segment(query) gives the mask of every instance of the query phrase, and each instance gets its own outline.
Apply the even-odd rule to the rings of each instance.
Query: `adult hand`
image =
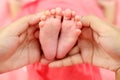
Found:
[[[38,25],[40,17],[39,14],[35,14],[37,15],[30,15],[22,18],[6,26],[7,27],[0,28],[0,73],[6,72],[12,70],[25,66],[25,65],[34,63],[39,61],[40,59],[40,46],[39,41],[35,36],[38,32]]]
[[[81,63],[89,63],[106,69],[114,71],[118,71],[120,67],[120,29],[110,24],[106,23],[98,18],[94,16],[83,16],[81,19],[82,24],[83,26],[82,33],[79,38],[78,43],[78,45],[74,48],[73,49],[69,54],[70,56],[62,60],[60,60],[50,63],[49,66],[54,67],[58,67],[71,65]]]

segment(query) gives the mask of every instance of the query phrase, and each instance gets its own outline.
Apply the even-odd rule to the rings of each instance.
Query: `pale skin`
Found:
[[[39,36],[41,45],[46,59],[51,60],[55,59],[55,57],[59,58],[63,58],[70,50],[75,44],[81,32],[80,27],[81,29],[81,23],[79,19],[81,19],[77,16],[75,16],[75,12],[72,11],[68,9],[64,10],[64,11],[60,8],[56,8],[54,9],[45,11],[41,18],[42,19],[40,23],[39,24],[40,31]],[[62,18],[63,16],[63,20],[62,22]],[[64,51],[63,49],[64,46]]]
[[[78,44],[70,51],[69,56],[61,60],[58,60],[53,62],[48,65],[51,67],[57,67],[68,66],[80,63],[87,63],[92,64],[96,66],[97,66],[110,70],[114,71],[116,74],[116,80],[120,80],[120,69],[119,71],[120,65],[120,29],[113,25],[107,23],[94,16],[83,16],[81,19],[81,21],[84,27],[82,30],[82,33],[80,37],[79,36]]]
[[[40,20],[40,14],[36,14],[34,15],[30,15],[22,18],[4,27],[1,27],[0,30],[0,73],[2,73],[7,72],[12,70],[17,69],[26,65],[31,64],[37,62],[39,62],[40,58],[40,53],[41,55],[40,48],[39,40],[35,37],[38,33],[38,24]]]

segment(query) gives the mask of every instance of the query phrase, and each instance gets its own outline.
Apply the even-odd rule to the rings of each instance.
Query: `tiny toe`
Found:
[[[55,15],[56,12],[55,9],[53,9],[49,12],[53,15]]]
[[[64,12],[64,19],[69,20],[71,19],[72,15],[72,11],[70,9],[66,9]]]
[[[41,20],[45,21],[47,17],[46,15],[42,15],[41,18]]]
[[[80,21],[80,16],[76,15],[75,17],[75,21]]]
[[[62,9],[58,7],[57,9],[56,7],[56,16],[57,18],[61,18],[62,14]]]
[[[48,16],[50,16],[50,11],[48,9],[46,12],[45,10],[45,15]]]
[[[56,13],[59,15],[63,14],[62,13],[62,9],[58,7],[57,9],[56,7]]]
[[[54,18],[56,17],[56,11],[57,10],[53,9],[49,12],[51,13],[51,17]]]
[[[43,27],[45,23],[46,22],[42,21],[39,23],[39,28]]]

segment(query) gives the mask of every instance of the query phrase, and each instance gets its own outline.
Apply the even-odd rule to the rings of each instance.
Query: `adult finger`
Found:
[[[32,26],[39,23],[40,22],[40,18],[41,14],[39,12],[38,14],[30,15],[24,17],[19,19],[6,27],[7,32],[11,32],[9,33],[13,35],[18,35],[24,32],[32,25]]]
[[[100,35],[107,32],[111,32],[112,28],[113,29],[112,25],[108,24],[108,23],[103,21],[97,17],[95,16],[89,15],[91,16],[87,15],[89,16],[85,16],[81,17],[81,21],[83,26],[86,27],[90,27],[92,30]]]

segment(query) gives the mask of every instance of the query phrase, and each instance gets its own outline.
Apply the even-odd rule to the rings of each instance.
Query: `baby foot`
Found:
[[[62,12],[61,8],[55,8],[57,9],[53,9],[50,11],[46,11],[44,15],[40,18],[43,20],[39,23],[40,31],[39,37],[41,45],[42,48],[46,59],[47,59],[51,60],[55,58],[57,50],[58,42],[58,38],[61,27],[61,18]]]
[[[80,27],[81,29],[81,25],[80,18],[76,17],[78,16],[75,17],[75,13],[68,9],[64,11],[63,16],[64,14],[62,25],[61,34],[59,40],[58,47],[57,58],[61,58],[65,57],[65,56],[76,43],[77,40],[81,32]]]

